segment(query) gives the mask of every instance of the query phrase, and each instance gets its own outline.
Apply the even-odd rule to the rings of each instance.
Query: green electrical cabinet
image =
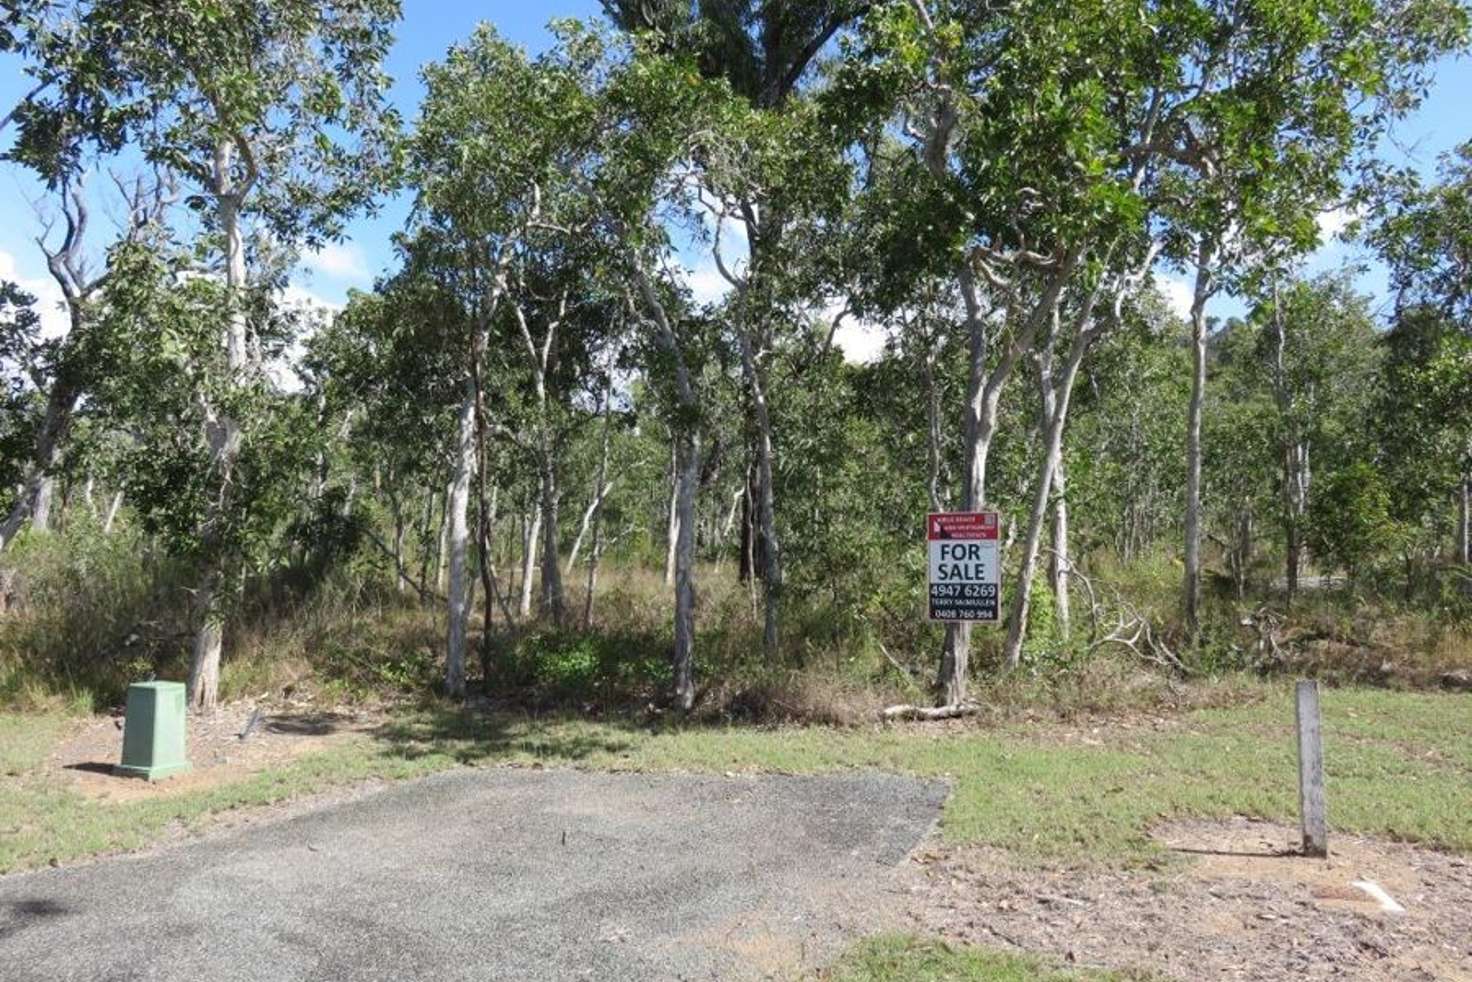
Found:
[[[186,754],[186,690],[183,684],[175,682],[149,682],[131,685],[128,690],[122,756],[122,763],[115,768],[115,773],[155,781],[191,769]]]

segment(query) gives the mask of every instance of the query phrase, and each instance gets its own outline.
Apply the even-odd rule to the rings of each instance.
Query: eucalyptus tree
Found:
[[[222,543],[232,548],[227,587],[238,591],[247,573],[270,571],[288,561],[282,543],[290,526],[303,514],[301,489],[309,483],[319,446],[315,408],[298,394],[283,390],[265,372],[245,385],[234,376],[219,335],[217,313],[228,301],[228,287],[217,279],[198,275],[194,247],[160,242],[119,246],[109,258],[110,277],[79,352],[94,371],[87,399],[87,412],[99,429],[127,435],[114,449],[140,524],[170,555],[202,569],[218,563]],[[270,287],[247,292],[245,311],[248,327],[270,365],[278,368],[304,327],[302,312],[275,303]],[[231,471],[231,508],[219,508],[222,491],[210,467],[214,449],[207,436],[211,413],[228,411],[241,421],[242,441]]]
[[[1472,332],[1472,142],[1464,143],[1440,158],[1437,179],[1429,184],[1414,171],[1395,174],[1376,209],[1378,222],[1369,237],[1391,269],[1391,283],[1398,309],[1433,308],[1467,331]]]
[[[350,473],[377,473],[384,479],[374,482],[387,501],[394,531],[392,546],[386,550],[395,567],[395,579],[400,588],[413,587],[423,600],[433,598],[436,585],[430,581],[427,563],[421,562],[419,576],[412,576],[404,541],[413,494],[422,496],[428,506],[419,533],[419,546],[426,560],[436,537],[433,525],[434,504],[446,485],[452,436],[446,424],[461,401],[453,352],[460,347],[454,333],[465,331],[453,300],[425,271],[413,243],[401,243],[401,269],[376,283],[373,292],[350,294],[348,303],[327,328],[308,339],[303,367],[306,395],[317,402],[319,426],[337,434]],[[331,477],[325,455],[313,484],[313,497],[321,497]]]
[[[89,144],[110,152],[131,144],[150,162],[184,181],[195,193],[187,199],[212,237],[218,273],[225,285],[219,328],[230,384],[250,387],[261,369],[260,339],[251,337],[246,296],[249,286],[247,222],[287,247],[316,246],[338,234],[345,216],[366,205],[383,186],[397,120],[385,99],[386,80],[380,68],[399,12],[398,0],[182,0],[161,6],[118,0],[71,0],[29,4],[23,47],[38,87],[16,112],[19,134],[14,156],[60,186],[76,173]],[[198,621],[188,687],[193,708],[211,708],[217,700],[224,614],[239,547],[220,535],[231,523],[234,467],[242,449],[243,423],[215,404],[205,413],[210,473],[219,493],[198,532],[204,543],[204,564],[195,597]]]
[[[1132,564],[1145,557],[1180,520],[1185,461],[1178,450],[1184,441],[1186,409],[1189,393],[1189,358],[1177,341],[1185,325],[1158,290],[1148,289],[1132,301],[1123,327],[1101,338],[1085,369],[1085,380],[1077,396],[1068,449],[1069,500],[1074,539],[1069,552],[1079,556],[1101,549],[1112,551],[1122,563]]]
[[[801,87],[827,45],[872,5],[866,0],[730,0],[693,4],[679,0],[605,0],[604,9],[621,29],[646,36],[654,51],[692,53],[695,67],[705,78],[724,82],[744,111],[729,115],[724,140],[708,142],[691,161],[703,205],[716,228],[712,240],[717,267],[734,294],[726,307],[747,390],[754,477],[746,505],[756,514],[755,529],[744,528],[743,555],[759,556],[764,596],[764,649],[770,657],[777,651],[784,567],[777,512],[776,461],[779,439],[771,405],[773,362],[782,343],[782,328],[802,323],[804,310],[817,300],[810,290],[793,289],[792,273],[808,253],[815,216],[833,210],[835,194],[844,186],[839,167],[840,135],[820,126]],[[721,254],[723,232],[729,227],[745,252],[742,262]]]
[[[1213,333],[1209,381],[1215,396],[1211,411],[1203,419],[1203,442],[1215,449],[1203,462],[1203,483],[1210,506],[1205,517],[1203,533],[1220,548],[1238,600],[1244,599],[1257,562],[1259,539],[1275,517],[1283,524],[1287,487],[1281,478],[1287,469],[1283,443],[1286,432],[1271,383],[1270,356],[1260,309],[1250,319],[1230,318]],[[1180,468],[1179,439],[1171,450],[1174,465]]]
[[[0,496],[0,506],[8,510],[24,496],[36,430],[40,419],[37,393],[38,369],[44,360],[37,358],[37,350],[41,346],[40,317],[35,307],[36,298],[12,282],[0,280],[0,410]]]
[[[1419,489],[1421,499],[1450,472],[1458,516],[1455,553],[1463,563],[1472,562],[1472,426],[1468,422],[1472,391],[1465,382],[1472,372],[1467,366],[1465,338],[1472,337],[1472,143],[1463,144],[1441,158],[1437,179],[1429,184],[1414,173],[1401,173],[1380,206],[1371,240],[1389,265],[1396,298],[1396,323],[1390,337],[1385,408],[1391,411],[1387,443],[1400,466],[1408,462],[1407,441],[1427,452],[1421,469],[1397,467],[1396,497],[1409,488]]]
[[[1174,265],[1194,270],[1190,319],[1194,385],[1188,413],[1183,609],[1191,638],[1200,633],[1202,420],[1205,412],[1209,299],[1223,288],[1232,288],[1249,266],[1279,263],[1316,245],[1318,215],[1344,201],[1351,173],[1365,165],[1390,121],[1413,106],[1426,85],[1433,60],[1466,39],[1467,11],[1457,0],[1386,2],[1279,0],[1273,3],[1172,4],[1154,14],[1170,67],[1155,91],[1151,135],[1122,149],[1134,159],[1155,158],[1162,169],[1160,214],[1170,225],[1165,254]]]
[[[1357,294],[1344,274],[1273,286],[1251,320],[1257,329],[1257,378],[1265,378],[1276,411],[1273,427],[1281,492],[1279,513],[1284,539],[1286,589],[1291,602],[1299,587],[1304,533],[1312,499],[1315,468],[1332,469],[1336,452],[1362,442],[1370,412],[1378,351],[1375,328],[1367,297]]]
[[[972,367],[965,422],[969,446],[963,507],[978,508],[986,501],[986,464],[1002,389],[1019,360],[1044,336],[1067,298],[1090,293],[1081,284],[1112,269],[1131,278],[1152,267],[1156,252],[1177,261],[1190,254],[1204,273],[1197,286],[1196,323],[1200,330],[1221,243],[1312,242],[1317,209],[1333,197],[1352,151],[1368,147],[1358,123],[1365,98],[1389,113],[1418,82],[1425,59],[1458,36],[1461,10],[1452,3],[1380,12],[1353,3],[1203,4],[1184,2],[1146,8],[1106,3],[1060,6],[1044,1],[995,7],[899,0],[874,8],[846,88],[857,104],[891,108],[903,127],[913,161],[907,178],[923,220],[897,232],[895,240],[954,275],[965,301]],[[949,629],[939,686],[948,704],[964,699],[968,636],[960,625]],[[1187,616],[1194,625],[1199,565],[1196,505],[1188,504]],[[1199,462],[1200,385],[1196,386],[1188,457]],[[1188,468],[1188,503],[1199,501],[1197,469]],[[992,356],[988,341],[1001,328],[1000,350]]]
[[[107,284],[110,271],[90,265],[88,233],[92,209],[79,176],[65,176],[55,195],[63,229],[59,237],[51,234],[56,221],[48,217],[45,232],[36,242],[46,258],[48,272],[62,297],[69,328],[64,336],[44,342],[35,337],[18,356],[26,359],[31,383],[44,400],[45,409],[31,437],[22,487],[0,525],[0,552],[29,520],[43,529],[55,471],[73,426],[78,405],[89,386],[92,369],[83,356],[94,309]],[[170,202],[170,192],[162,181],[137,178],[130,184],[116,179],[125,216],[115,245],[143,242],[157,236],[163,215]]]
[[[1410,534],[1407,566],[1417,554],[1428,560],[1443,554],[1449,531],[1452,536],[1452,558],[1461,563],[1472,562],[1472,432],[1472,333],[1437,305],[1402,308],[1383,340],[1384,350],[1372,418],[1395,515]]]
[[[598,102],[601,112],[599,166],[590,174],[589,191],[600,209],[599,233],[607,248],[609,270],[626,276],[625,304],[633,329],[629,341],[673,433],[676,532],[674,552],[672,682],[673,703],[684,712],[695,703],[695,559],[697,498],[704,466],[702,434],[713,426],[711,376],[718,351],[712,320],[700,312],[673,266],[672,224],[699,222],[699,212],[691,206],[689,176],[695,166],[733,130],[729,122],[749,111],[724,79],[703,79],[688,54],[668,50],[663,37],[636,38],[631,51],[605,78]]]
[[[881,227],[891,255],[917,274],[950,277],[962,302],[961,329],[967,339],[968,380],[962,415],[965,461],[956,505],[967,511],[987,505],[987,463],[997,429],[1003,391],[1024,356],[1065,321],[1077,337],[1080,358],[1095,337],[1093,312],[1107,280],[1112,291],[1140,280],[1158,249],[1144,223],[1148,161],[1122,158],[1116,148],[1147,135],[1153,118],[1141,111],[1155,40],[1139,19],[1109,5],[1086,15],[1033,3],[997,9],[916,1],[875,7],[840,87],[856,113],[902,123],[901,156],[887,167],[883,198],[906,203]],[[944,705],[966,701],[970,632],[968,625],[948,625],[937,686]],[[1046,465],[1039,486],[1051,482],[1052,468]]]

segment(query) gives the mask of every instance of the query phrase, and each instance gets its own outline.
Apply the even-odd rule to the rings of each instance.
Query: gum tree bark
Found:
[[[533,579],[536,573],[541,537],[542,509],[538,506],[534,508],[523,529],[523,551],[518,615],[523,619],[530,617],[532,608],[533,590]]]
[[[961,260],[956,266],[956,281],[964,303],[969,362],[964,428],[966,461],[960,508],[965,511],[981,510],[986,502],[986,474],[990,447],[995,435],[1001,394],[1017,363],[1052,318],[1063,293],[1084,255],[1084,245],[1061,246],[1054,254],[1000,255],[987,256],[983,248]],[[940,97],[928,121],[921,152],[925,166],[938,182],[949,183],[952,158],[950,149],[961,115],[950,85],[943,80],[937,86]],[[967,698],[971,625],[947,624],[936,688],[941,706],[960,706]],[[1002,298],[998,313],[1016,323],[1011,337],[992,369],[988,371],[989,344],[987,319],[993,312],[983,304],[978,276],[986,278],[988,288]],[[995,273],[994,265],[1028,267],[1041,274],[1042,285],[1035,296],[1025,297],[1015,283]],[[926,5],[914,0],[911,4],[928,35],[936,30]],[[933,71],[940,77],[950,72],[943,49],[938,45],[931,57]]]
[[[116,518],[124,499],[124,491],[120,489],[113,494],[103,522],[102,528],[103,534],[111,534],[115,524]]]
[[[965,416],[966,478],[961,499],[962,511],[975,511],[985,507],[988,455],[996,432],[1001,395],[1021,356],[1030,349],[1045,323],[1050,323],[1064,290],[1084,254],[1083,246],[1075,246],[1053,263],[1041,291],[991,371],[987,371],[988,346],[986,310],[982,307],[975,272],[967,263],[958,267],[957,278],[965,304],[969,352],[969,370]],[[947,624],[937,687],[941,705],[956,706],[966,701],[969,671],[970,624]]]
[[[1307,440],[1302,437],[1300,425],[1293,409],[1286,368],[1287,346],[1287,329],[1275,282],[1273,323],[1275,345],[1272,387],[1282,430],[1280,450],[1283,470],[1282,490],[1283,494],[1287,598],[1290,605],[1299,592],[1302,545],[1302,529],[1306,519],[1310,482],[1309,449]]]
[[[466,393],[458,414],[456,442],[447,511],[449,576],[448,617],[445,692],[452,698],[463,698],[465,691],[465,663],[470,606],[467,561],[468,527],[467,513],[469,505],[471,476],[475,454],[475,394],[473,384],[467,381]]]
[[[550,617],[555,625],[562,626],[565,619],[565,610],[559,551],[559,516],[561,492],[558,486],[553,458],[549,456],[544,462],[541,478],[540,516],[543,539],[542,551],[540,604],[543,614]]]
[[[590,508],[592,527],[592,539],[583,614],[583,630],[591,630],[596,590],[598,569],[602,548],[602,522],[603,504],[612,486],[608,476],[611,446],[611,401],[613,373],[611,367],[606,376],[603,397],[603,423],[600,461],[595,483],[597,489],[594,501]],[[577,547],[576,542],[569,563],[570,571],[576,559]],[[590,516],[585,515],[585,527]]]
[[[247,285],[245,253],[240,220],[241,203],[255,181],[254,162],[247,161],[248,175],[238,182],[234,176],[237,149],[234,139],[222,138],[215,147],[212,190],[216,201],[216,217],[224,243],[225,279],[231,310],[226,322],[225,341],[227,381],[233,386],[243,382],[249,368],[247,349],[247,321],[242,298]],[[217,704],[223,636],[224,610],[220,591],[229,557],[214,556],[209,559],[196,593],[197,624],[188,683],[189,704],[195,711],[212,710]],[[238,420],[208,410],[206,427],[212,467],[221,491],[204,525],[209,529],[228,508],[232,484],[231,473],[241,448],[242,432]],[[205,535],[206,553],[215,544]]]
[[[530,325],[520,304],[513,307],[533,381],[537,410],[537,453],[539,469],[539,516],[543,553],[540,600],[542,611],[560,627],[564,621],[563,591],[559,553],[559,518],[560,492],[558,484],[558,467],[559,445],[553,433],[549,411],[548,378],[554,367],[556,337],[567,311],[569,297],[565,292],[561,298],[556,316],[548,321],[540,345],[533,338]]]
[[[1187,485],[1186,489],[1183,600],[1186,628],[1193,645],[1200,640],[1200,628],[1202,511],[1201,500],[1202,458],[1202,423],[1205,401],[1207,354],[1207,328],[1205,307],[1213,291],[1212,263],[1215,257],[1214,248],[1204,237],[1198,249],[1196,276],[1191,311],[1192,386],[1188,410],[1187,439]]]
[[[1061,640],[1069,638],[1071,615],[1069,601],[1069,543],[1068,512],[1066,498],[1066,467],[1061,450],[1052,471],[1052,497],[1053,501],[1052,546],[1049,561],[1049,575],[1050,587],[1054,597],[1056,620]],[[1039,352],[1039,386],[1042,397],[1043,420],[1051,420],[1056,412],[1057,392],[1054,386],[1054,338]]]
[[[675,511],[679,521],[679,530],[675,538],[674,627],[674,645],[672,653],[673,696],[675,705],[685,713],[693,708],[695,699],[694,670],[693,666],[695,585],[694,556],[695,501],[700,469],[700,450],[698,430],[700,407],[679,338],[658,294],[639,260],[636,256],[631,266],[639,292],[655,329],[656,341],[672,362],[679,417],[675,425],[676,492]]]
[[[679,441],[677,435],[671,444],[670,477],[671,494],[668,507],[666,559],[664,573],[664,585],[668,587],[674,585],[678,536],[680,525],[680,515],[678,506],[679,496]]]
[[[1004,650],[1004,660],[1009,670],[1016,668],[1020,661],[1025,634],[1033,579],[1036,573],[1043,526],[1046,520],[1054,477],[1060,467],[1064,432],[1073,389],[1081,363],[1088,350],[1103,331],[1105,324],[1090,324],[1098,292],[1096,286],[1077,315],[1074,327],[1074,340],[1062,376],[1057,380],[1052,408],[1046,423],[1045,450],[1035,487],[1021,566],[1016,586]],[[1047,361],[1051,361],[1053,336],[1044,347]]]
[[[775,522],[775,498],[773,476],[773,446],[772,423],[760,370],[749,333],[742,327],[736,331],[749,388],[757,430],[758,523],[764,545],[763,558],[764,612],[763,651],[770,658],[775,655],[779,641],[780,606],[783,581],[781,550]]]

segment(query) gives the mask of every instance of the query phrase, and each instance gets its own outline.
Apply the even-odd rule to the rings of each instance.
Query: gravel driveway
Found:
[[[872,773],[816,777],[718,777],[489,769],[440,775],[270,824],[130,858],[0,878],[0,974],[9,982],[70,979],[163,980],[411,979],[719,979],[791,975],[829,959],[851,937],[885,926],[896,903],[897,866],[932,826],[947,792],[946,785]]]

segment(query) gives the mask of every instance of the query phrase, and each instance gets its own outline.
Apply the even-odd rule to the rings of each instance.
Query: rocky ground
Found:
[[[1172,858],[1153,871],[1043,870],[1020,866],[1004,853],[983,849],[922,849],[913,859],[912,928],[956,942],[1058,956],[1075,965],[1141,970],[1143,974],[1182,980],[1221,980],[1347,979],[1392,982],[1472,980],[1472,863],[1465,859],[1413,847],[1335,835],[1328,860],[1310,860],[1293,853],[1294,830],[1241,818],[1227,823],[1185,822],[1156,830]],[[1406,910],[1392,914],[1355,882],[1374,882]]]

